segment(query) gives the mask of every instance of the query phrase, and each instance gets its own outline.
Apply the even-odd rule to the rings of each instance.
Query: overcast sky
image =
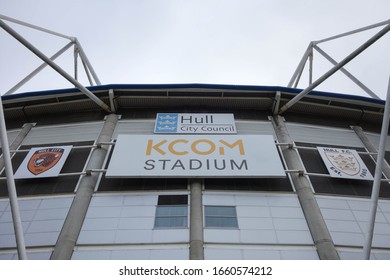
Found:
[[[103,84],[209,83],[218,84],[286,86],[310,42],[388,20],[390,15],[390,0],[384,0],[173,0],[0,0],[0,14],[78,38],[95,70]],[[390,71],[390,32],[345,67],[379,96],[385,99]],[[0,92],[2,95],[42,62],[4,30],[0,30]],[[383,26],[369,31],[318,45],[338,62],[383,28]],[[48,56],[52,55],[69,42],[65,39],[56,37],[5,21],[8,24]],[[22,92],[74,87],[50,68],[47,68],[17,92]],[[363,91],[341,73],[336,73],[333,77],[318,87],[319,90],[367,96]],[[316,52],[314,56],[314,81],[333,66]],[[69,50],[55,62],[73,75],[73,51]],[[309,82],[305,73],[298,87],[305,88]],[[88,86],[85,76],[80,74],[80,81]]]

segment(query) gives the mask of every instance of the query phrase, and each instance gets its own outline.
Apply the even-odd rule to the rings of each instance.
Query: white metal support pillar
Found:
[[[313,49],[312,49],[309,56],[309,84],[310,86],[313,82],[313,60],[314,56]]]
[[[390,20],[385,20],[387,21],[384,21],[374,24],[360,28],[347,32],[329,37],[327,38],[316,41],[313,43],[317,44],[321,43],[326,42],[344,37],[355,34],[365,31],[382,26],[389,24],[390,24]]]
[[[71,205],[53,252],[50,259],[65,260],[71,259],[73,252],[75,246],[85,218],[96,185],[99,179],[99,172],[92,172],[91,174],[83,176],[81,180],[75,196]],[[107,116],[100,134],[95,144],[110,142],[116,126],[119,115],[111,114]],[[108,150],[108,146],[104,144],[93,150],[86,168],[87,170],[102,169]]]
[[[379,197],[380,187],[383,167],[384,161],[385,150],[388,131],[390,112],[390,75],[389,77],[388,88],[383,119],[378,153],[373,185],[372,189],[371,200],[372,205],[371,206],[369,217],[369,221],[367,229],[367,233],[365,243],[363,249],[364,259],[370,259],[371,250],[374,230],[377,209]]]
[[[190,179],[190,260],[204,260],[204,252],[203,217],[202,189],[202,180],[198,179]]]
[[[7,179],[7,185],[10,203],[12,215],[13,224],[15,233],[18,255],[20,260],[26,260],[27,256],[22,224],[20,214],[15,183],[13,170],[10,156],[10,152],[8,139],[3,108],[2,100],[0,95],[0,140],[1,140],[3,156],[5,168],[5,172]]]
[[[294,84],[294,80],[296,83],[296,84],[298,83],[300,75],[301,75],[304,69],[306,62],[312,51],[312,43],[310,43],[305,52],[301,60],[292,77],[288,84],[288,87],[292,87]]]
[[[75,44],[77,45],[78,49],[81,59],[87,66],[87,67],[91,73],[97,85],[101,85],[101,83],[96,73],[84,51],[81,45],[77,39],[75,39]],[[87,70],[86,72],[88,72]]]
[[[57,32],[40,27],[35,25],[18,20],[17,20],[13,18],[2,15],[0,15],[0,19],[1,19],[15,23],[26,27],[41,31],[42,32],[50,34],[56,36],[73,41],[74,37],[68,36]]]
[[[79,52],[77,44],[74,44],[74,78],[77,82],[78,78],[78,60]]]
[[[82,64],[83,64],[84,70],[88,79],[90,85],[93,86],[93,81],[87,66],[85,62],[83,61],[85,60],[81,60]]]
[[[306,220],[320,259],[333,260],[338,260],[339,258],[328,229],[314,195],[311,186],[309,179],[306,175],[301,176],[299,173],[291,173],[290,175],[292,180]],[[280,143],[289,143],[294,144],[290,137],[282,116],[276,115],[271,118],[275,132]],[[281,148],[288,170],[304,170],[297,152],[295,149],[291,149],[287,146],[280,147]]]

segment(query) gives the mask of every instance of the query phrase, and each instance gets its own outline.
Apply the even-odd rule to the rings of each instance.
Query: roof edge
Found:
[[[217,84],[189,83],[182,84],[110,84],[86,87],[89,91],[97,91],[113,89],[153,90],[172,89],[187,89],[220,90],[263,91],[279,91],[287,93],[296,94],[300,93],[303,89],[278,86],[241,85]],[[60,89],[40,91],[28,92],[9,95],[5,95],[1,97],[3,101],[8,101],[31,97],[43,97],[51,95],[74,93],[78,93],[81,91],[77,88],[68,88],[64,89]],[[315,96],[349,100],[361,101],[371,103],[384,105],[385,101],[384,100],[361,96],[338,93],[319,91],[311,91],[307,96]]]

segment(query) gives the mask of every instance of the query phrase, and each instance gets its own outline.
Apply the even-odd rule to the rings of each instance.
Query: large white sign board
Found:
[[[347,149],[343,149],[324,147],[317,147],[318,150],[326,166],[331,177],[340,178],[352,179],[367,180],[373,180],[373,177],[359,155],[356,150]]]
[[[157,113],[156,119],[154,133],[159,134],[236,134],[236,130],[234,118],[234,114],[202,114],[168,113]]]
[[[31,148],[29,152],[18,169],[15,174],[15,179],[32,178],[57,177],[61,170],[73,146],[57,146],[55,147],[49,147]]]
[[[118,178],[133,177],[248,177],[286,177],[285,172],[275,145],[273,137],[268,135],[154,135],[119,135],[107,170],[106,177],[114,177]]]

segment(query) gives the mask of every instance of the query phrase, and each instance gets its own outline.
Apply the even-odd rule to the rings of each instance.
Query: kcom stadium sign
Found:
[[[285,172],[281,162],[272,136],[266,135],[162,135],[119,135],[116,144],[106,175],[107,178],[146,177],[260,177],[285,177]]]

